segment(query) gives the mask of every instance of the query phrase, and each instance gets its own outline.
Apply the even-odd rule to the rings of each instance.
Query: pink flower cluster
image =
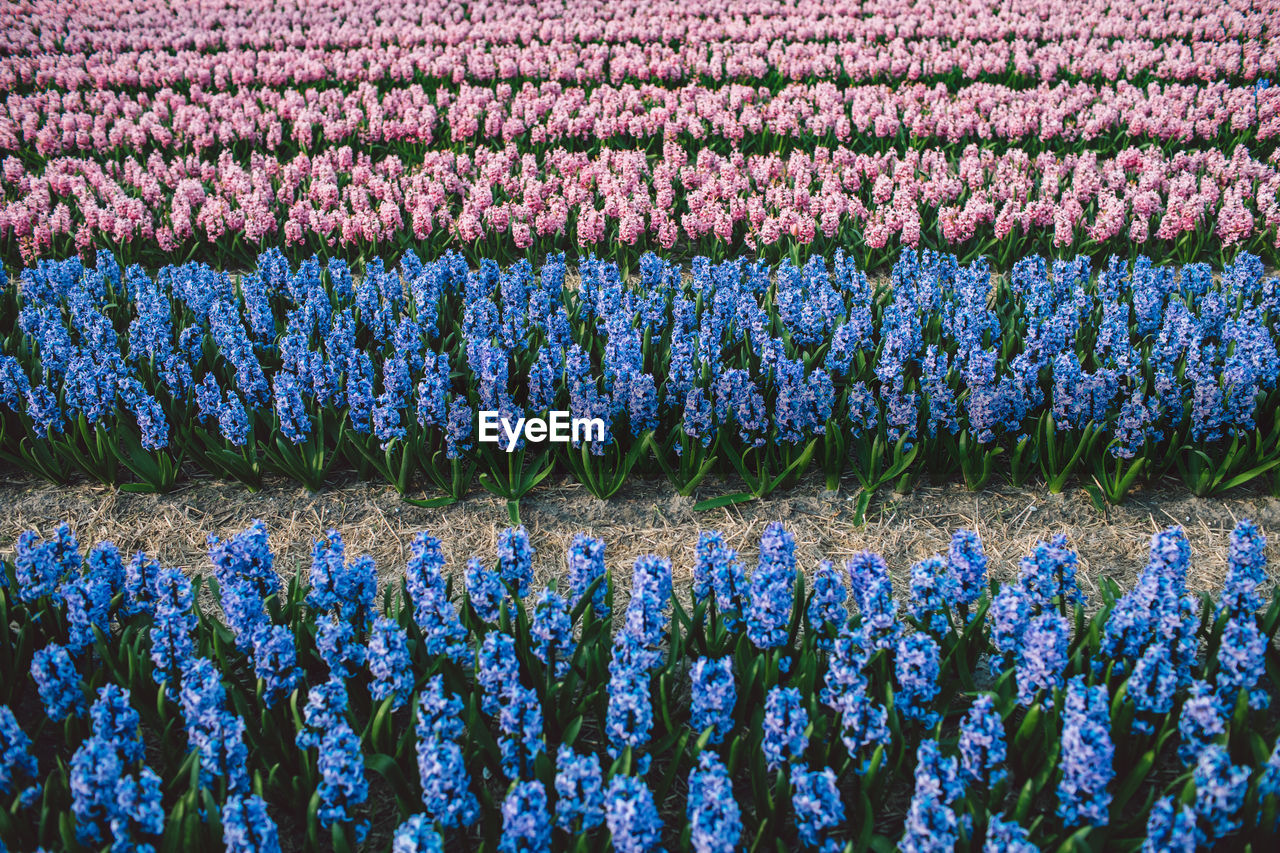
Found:
[[[605,148],[594,154],[561,149],[523,154],[514,145],[465,153],[431,151],[411,167],[394,155],[375,159],[344,146],[279,161],[256,152],[244,166],[225,150],[215,161],[189,155],[100,162],[89,158],[57,157],[36,174],[11,155],[0,164],[0,239],[15,237],[26,260],[42,255],[60,237],[84,249],[98,242],[154,241],[166,252],[189,240],[213,241],[239,234],[255,245],[316,243],[378,246],[404,237],[469,241],[506,236],[522,249],[539,239],[571,239],[585,249],[609,240],[672,247],[678,240],[739,239],[759,249],[789,239],[805,245],[821,235],[883,247],[893,239],[914,247],[929,228],[952,246],[984,233],[1001,240],[1049,234],[1059,247],[1122,237],[1138,245],[1211,228],[1228,246],[1261,234],[1280,247],[1280,156],[1261,162],[1239,146],[1230,156],[1213,149],[1167,155],[1156,149],[1127,148],[1114,155],[995,152],[970,145],[956,158],[939,149],[859,154],[843,146],[817,146],[810,152],[722,155],[705,148],[694,152],[668,140],[660,156]]]
[[[1280,86],[1259,90],[1250,85],[1154,83],[1140,88],[1121,80],[1114,85],[1062,83],[1025,88],[975,82],[950,93],[945,86],[925,84],[838,86],[831,83],[789,84],[779,90],[735,84],[713,87],[691,84],[668,89],[654,84],[578,87],[553,82],[450,87],[429,91],[417,83],[383,92],[366,82],[347,92],[335,88],[204,90],[125,93],[109,90],[8,94],[0,108],[0,150],[32,150],[43,156],[86,151],[209,150],[245,142],[272,152],[286,142],[306,151],[343,144],[513,142],[521,146],[592,144],[620,139],[716,138],[740,144],[755,137],[852,143],[855,137],[894,140],[901,134],[915,140],[957,143],[986,140],[1067,144],[1106,139],[1176,141],[1215,140],[1222,134],[1264,141],[1280,135]]]
[[[871,15],[863,2],[808,0],[785,5],[765,0],[659,0],[527,2],[493,0],[463,5],[437,0],[351,0],[339,3],[263,0],[26,0],[0,9],[0,88],[158,88],[192,84],[219,89],[256,85],[279,87],[319,82],[444,81],[551,80],[569,83],[642,81],[755,80],[772,73],[791,81],[926,80],[940,76],[1011,75],[1050,82],[1063,76],[1110,81],[1147,75],[1164,80],[1246,80],[1274,75],[1280,60],[1273,4],[1264,0],[1083,0],[1066,4],[1052,0],[894,0],[876,4]]]

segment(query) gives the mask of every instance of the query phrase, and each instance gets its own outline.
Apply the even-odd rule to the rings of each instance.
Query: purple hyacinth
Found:
[[[982,694],[975,699],[961,725],[959,748],[961,760],[961,772],[966,781],[989,789],[1001,783],[1008,776],[1004,765],[1008,754],[1003,720],[996,708],[992,694]]]

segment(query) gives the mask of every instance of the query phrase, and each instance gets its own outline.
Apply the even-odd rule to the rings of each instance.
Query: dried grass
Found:
[[[698,531],[718,529],[751,566],[759,537],[767,522],[780,519],[795,535],[800,566],[811,569],[823,558],[839,563],[862,549],[883,554],[897,578],[905,578],[912,562],[946,549],[952,529],[965,526],[980,533],[995,577],[1004,580],[1016,574],[1018,561],[1038,540],[1063,531],[1080,556],[1080,582],[1087,593],[1096,592],[1101,577],[1112,577],[1127,586],[1143,566],[1151,533],[1175,523],[1185,527],[1194,551],[1190,585],[1195,590],[1215,591],[1225,570],[1229,532],[1239,518],[1251,517],[1265,529],[1280,529],[1280,499],[1240,490],[1225,498],[1198,499],[1179,486],[1141,492],[1125,505],[1100,514],[1079,489],[1060,495],[999,485],[971,494],[957,484],[921,486],[906,496],[882,491],[861,527],[854,524],[852,492],[828,493],[817,476],[771,498],[695,513],[693,499],[680,497],[666,484],[634,479],[611,501],[599,501],[573,482],[544,487],[521,502],[521,514],[536,548],[535,571],[539,583],[563,574],[565,547],[580,529],[607,542],[609,564],[624,582],[635,557],[652,552],[672,559],[677,585],[689,578]],[[385,576],[396,576],[405,563],[413,536],[425,529],[442,538],[451,569],[458,570],[470,556],[493,557],[497,535],[508,523],[506,503],[480,490],[454,506],[427,510],[404,503],[388,485],[341,480],[315,495],[288,481],[270,482],[257,494],[231,483],[195,478],[166,495],[133,494],[86,483],[61,488],[30,480],[0,481],[0,553],[10,554],[14,538],[26,528],[48,535],[61,520],[70,521],[83,546],[106,538],[126,552],[142,550],[166,563],[199,573],[207,569],[206,536],[230,536],[258,517],[267,522],[279,570],[286,574],[309,564],[311,544],[329,528],[342,532],[350,554],[371,553]],[[706,488],[700,499],[732,490],[729,483]]]

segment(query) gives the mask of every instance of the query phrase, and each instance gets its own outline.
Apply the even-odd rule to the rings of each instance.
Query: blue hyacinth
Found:
[[[891,734],[888,724],[888,711],[884,705],[874,701],[869,695],[864,681],[829,698],[827,702],[839,715],[840,737],[851,757],[861,761],[852,768],[860,775],[867,773],[876,747],[888,748],[891,742]]]
[[[69,526],[64,523],[57,528],[54,538],[41,541],[36,531],[24,531],[15,542],[14,565],[19,597],[24,603],[31,603],[42,597],[53,595],[57,601],[56,592],[62,579],[79,571],[81,561],[77,541]]]
[[[314,546],[310,574],[311,589],[306,599],[309,606],[319,611],[335,613],[342,621],[361,627],[365,626],[373,617],[377,593],[377,574],[373,559],[366,554],[347,563],[345,556],[345,546],[339,532],[330,530],[324,538],[317,540]]]
[[[1198,827],[1196,812],[1188,805],[1179,803],[1172,797],[1167,796],[1156,801],[1149,813],[1142,849],[1143,853],[1193,853],[1207,842],[1203,833]]]
[[[498,849],[502,853],[521,853],[525,851],[541,851],[549,849],[551,841],[551,823],[547,808],[547,798],[545,788],[541,782],[532,780],[515,783],[502,804],[502,835]]]
[[[941,648],[929,635],[917,632],[905,636],[898,642],[894,659],[895,685],[895,704],[905,719],[918,721],[926,728],[933,727],[939,716],[931,707],[940,687],[940,670]]]
[[[317,767],[321,777],[317,790],[320,802],[318,816],[322,826],[328,827],[334,823],[354,823],[356,842],[360,844],[368,830],[368,821],[356,818],[357,809],[367,800],[368,790],[359,736],[346,724],[340,724],[325,735],[319,749]]]
[[[796,571],[794,551],[795,545],[794,536],[785,530],[780,523],[774,522],[767,526],[761,538],[759,563],[751,579],[749,607],[747,613],[747,633],[753,644],[760,649],[778,648],[786,643],[788,626],[792,611]]]
[[[113,744],[126,764],[134,764],[143,758],[143,745],[140,733],[140,718],[138,712],[131,707],[129,690],[114,684],[108,684],[99,689],[97,698],[89,710],[94,737]]]
[[[468,598],[471,605],[482,620],[492,623],[498,621],[501,603],[506,595],[499,573],[485,565],[477,557],[472,557],[468,563],[465,574],[465,581]]]
[[[161,568],[159,562],[138,551],[124,568],[124,587],[125,597],[120,606],[120,614],[122,618],[128,618],[143,612],[152,612],[159,595],[159,577]]]
[[[49,718],[56,722],[84,713],[86,702],[84,693],[81,687],[80,676],[67,649],[57,644],[50,644],[33,655],[30,671],[37,687],[38,694]]]
[[[913,619],[925,630],[937,635],[944,635],[950,628],[950,602],[955,597],[950,588],[951,580],[943,560],[936,556],[916,563],[911,569],[910,596],[908,610]]]
[[[731,657],[727,656],[717,659],[699,658],[693,662],[690,672],[691,678],[691,725],[694,731],[700,733],[708,728],[712,729],[708,743],[719,744],[733,727],[733,712],[736,699],[736,690]]]
[[[398,709],[408,700],[414,684],[414,676],[406,633],[392,620],[381,615],[374,622],[371,628],[367,645],[368,667],[373,678],[370,684],[370,694],[375,701],[392,700],[391,708]]]
[[[605,794],[605,821],[610,833],[613,849],[621,853],[648,853],[657,849],[661,838],[662,824],[650,789],[640,777],[619,775],[611,779]]]
[[[1258,590],[1265,581],[1266,563],[1266,537],[1250,520],[1241,520],[1233,530],[1230,537],[1227,572],[1217,606],[1216,616],[1242,617],[1255,615],[1263,607],[1263,599]]]
[[[743,830],[740,809],[734,796],[732,783],[726,767],[713,752],[701,752],[698,757],[698,765],[690,771],[686,811],[692,848],[699,853],[734,853],[739,847]]]
[[[1266,666],[1267,638],[1258,627],[1254,617],[1250,615],[1233,617],[1227,621],[1223,629],[1218,650],[1216,681],[1219,696],[1227,708],[1234,707],[1237,697],[1242,689],[1247,694],[1249,707],[1255,710],[1266,708],[1270,701],[1270,693],[1260,684],[1266,677]]]
[[[533,641],[533,653],[544,665],[550,667],[556,679],[562,679],[568,674],[575,647],[568,603],[555,591],[545,588],[538,597],[530,627],[530,634]]]
[[[324,736],[327,732],[342,725],[347,725],[345,716],[349,702],[347,690],[343,681],[332,678],[309,689],[307,701],[303,711],[304,726],[296,735],[296,745],[303,750],[320,746]]]
[[[972,607],[987,589],[987,559],[982,547],[981,541],[977,534],[969,530],[959,529],[953,533],[947,560],[947,571],[950,582],[947,587],[952,597],[952,602],[955,606],[963,608]]]
[[[1019,704],[1028,708],[1042,690],[1049,694],[1063,685],[1063,673],[1067,664],[1068,640],[1068,628],[1066,620],[1056,613],[1044,613],[1029,622],[1023,634],[1016,664],[1016,674]],[[1051,705],[1053,700],[1050,694],[1042,698],[1042,704]]]
[[[520,676],[520,667],[515,648],[515,640],[511,635],[498,631],[492,631],[485,635],[479,653],[476,680],[483,691],[481,706],[484,713],[492,715],[498,713],[505,692],[508,687],[518,684]]]
[[[1020,647],[1023,635],[1028,627],[1031,616],[1031,600],[1020,584],[1009,584],[1001,587],[993,599],[989,612],[989,618],[992,644],[996,650],[1007,657],[1013,657]]]
[[[479,803],[470,788],[470,779],[461,747],[458,742],[464,734],[465,726],[462,718],[463,702],[456,694],[446,694],[443,677],[437,674],[428,682],[419,699],[416,727],[418,768],[423,791],[422,796],[427,816],[444,827],[469,826],[479,815]]]
[[[605,574],[605,542],[578,532],[569,545],[566,556],[568,571],[568,579],[571,591],[570,606],[575,607],[590,585],[598,578],[603,578]],[[592,594],[591,606],[597,617],[604,619],[610,618],[610,610],[607,603],[607,584],[602,580]]]
[[[806,612],[809,629],[815,633],[815,643],[818,648],[830,650],[832,644],[832,636],[840,631],[848,621],[848,614],[844,603],[848,594],[841,576],[830,561],[822,561],[813,578],[813,590]]]
[[[228,797],[221,811],[221,821],[223,829],[223,842],[227,853],[280,853],[278,827],[268,814],[266,802],[259,796],[232,795]]]
[[[41,793],[42,786],[39,780],[37,759],[32,753],[32,742],[29,736],[23,731],[9,706],[0,704],[0,793],[7,795],[19,794],[19,802],[23,808],[33,804]]]
[[[527,530],[522,525],[514,528],[507,528],[499,534],[497,546],[498,571],[502,580],[518,597],[523,598],[528,592],[533,576],[532,562],[535,552],[530,544]]]
[[[226,692],[213,661],[207,658],[196,658],[188,664],[182,675],[180,699],[190,750],[200,752],[200,777],[202,785],[210,785],[216,779],[224,780],[228,791],[235,793],[247,789],[249,781],[247,773],[248,751],[244,742],[245,720],[226,710]]]
[[[153,665],[153,677],[157,684],[165,684],[171,696],[176,696],[182,672],[194,656],[195,646],[194,636],[198,621],[194,608],[193,588],[189,579],[178,569],[169,568],[160,570],[156,583],[157,595],[154,611],[155,621],[150,630],[151,658]]]
[[[984,693],[975,698],[961,725],[959,748],[961,760],[961,773],[967,782],[989,789],[1001,783],[1008,776],[1004,765],[1008,754],[1003,720],[996,708],[992,694]]]
[[[748,602],[748,589],[744,571],[735,551],[727,546],[722,535],[717,532],[701,532],[695,551],[695,593],[699,577],[705,578],[704,585],[709,584],[714,594],[717,609],[728,630],[737,630]]]
[[[806,730],[809,724],[809,716],[798,689],[777,686],[770,689],[766,696],[762,747],[767,765],[772,771],[784,764],[801,760],[808,745],[809,736]]]
[[[270,629],[261,632],[255,640],[253,652],[254,673],[262,682],[264,704],[271,708],[281,698],[290,694],[299,686],[304,674],[298,664],[296,643],[293,632],[286,625],[273,625]]]
[[[808,849],[815,849],[823,853],[836,853],[842,846],[832,837],[832,832],[845,822],[845,810],[837,784],[836,775],[831,768],[825,767],[820,770],[811,770],[799,765],[791,767],[792,808],[795,814],[795,822],[800,841]]]
[[[584,832],[601,824],[604,819],[603,805],[604,801],[603,775],[599,759],[595,754],[579,754],[566,744],[561,744],[557,753],[555,782],[556,798],[556,825],[570,833]]]
[[[983,853],[1039,853],[1039,848],[1030,841],[1028,830],[1013,820],[1003,820],[1003,813],[990,816],[983,846]]]
[[[1083,602],[1083,595],[1080,591],[1076,577],[1078,558],[1074,551],[1068,549],[1065,535],[1060,534],[1053,537],[1049,543],[1038,542],[1030,555],[1024,556],[1021,561],[1020,582],[1037,607],[1050,608]]]
[[[1196,791],[1194,810],[1211,841],[1222,839],[1240,830],[1243,826],[1242,814],[1250,778],[1250,767],[1234,765],[1226,748],[1219,744],[1211,744],[1201,751],[1193,774]]]
[[[364,665],[368,652],[367,647],[358,641],[355,629],[351,623],[328,617],[322,617],[317,621],[316,648],[329,670],[330,677],[345,680],[350,678]]]
[[[1063,712],[1063,727],[1059,764],[1062,775],[1057,788],[1058,801],[1057,814],[1069,828],[1085,825],[1102,826],[1108,822],[1111,794],[1108,788],[1115,775],[1113,764],[1115,750],[1110,731],[1110,709],[1106,685],[1088,686],[1083,676],[1077,675],[1068,684]]]
[[[512,781],[530,774],[537,756],[545,750],[546,744],[543,729],[543,713],[537,694],[534,690],[522,686],[517,682],[504,686],[500,700],[499,721],[499,746],[503,770]]]
[[[423,814],[414,814],[397,827],[393,836],[392,853],[444,853],[443,840],[435,830],[429,818]]]

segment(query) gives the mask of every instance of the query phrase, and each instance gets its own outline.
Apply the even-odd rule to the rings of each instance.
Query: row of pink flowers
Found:
[[[524,45],[475,42],[406,46],[309,47],[269,49],[230,49],[214,52],[156,49],[96,53],[48,53],[0,56],[0,89],[164,88],[195,84],[216,89],[249,86],[283,87],[319,83],[443,81],[550,80],[576,84],[636,81],[679,82],[698,79],[751,81],[774,75],[785,81],[929,80],[954,74],[968,80],[989,76],[1051,82],[1065,76],[1101,81],[1146,76],[1173,81],[1273,78],[1280,63],[1280,39],[1193,41],[1113,40],[1092,36],[1054,42],[951,39],[804,41],[761,40],[752,42],[618,43],[562,41]]]
[[[1001,154],[969,145],[958,158],[941,149],[866,154],[818,145],[812,152],[720,155],[706,148],[694,153],[668,140],[659,157],[632,150],[519,152],[514,145],[466,154],[435,150],[409,168],[396,155],[374,159],[344,146],[280,162],[255,152],[245,166],[225,151],[216,161],[190,155],[104,162],[74,157],[55,158],[34,174],[12,155],[0,163],[0,239],[15,237],[26,260],[41,256],[69,237],[82,249],[99,242],[152,241],[168,252],[185,243],[237,236],[258,245],[313,243],[372,245],[439,238],[468,243],[488,235],[511,239],[519,249],[553,235],[589,248],[611,239],[633,244],[642,239],[670,248],[681,240],[744,238],[752,246],[771,246],[786,238],[808,244],[820,234],[882,247],[892,241],[917,246],[926,227],[948,245],[959,245],[989,228],[997,239],[1051,235],[1059,247],[1120,237],[1138,244],[1211,231],[1227,246],[1259,236],[1280,247],[1280,154],[1258,161],[1244,148],[1173,153],[1128,148],[1109,158],[1092,153],[1034,156],[1015,148]]]
[[[777,91],[737,84],[711,88],[693,84],[668,89],[651,84],[583,88],[553,83],[442,88],[431,92],[416,83],[384,92],[365,82],[348,93],[334,88],[206,90],[129,93],[107,90],[10,94],[0,107],[0,150],[32,150],[44,156],[76,152],[142,151],[151,148],[203,151],[245,141],[270,152],[287,142],[308,150],[341,144],[511,142],[539,145],[616,139],[719,138],[736,143],[763,134],[796,140],[828,137],[847,145],[856,137],[896,138],[901,132],[913,139],[956,143],[977,140],[1077,142],[1120,134],[1131,140],[1188,141],[1214,139],[1224,132],[1236,137],[1252,129],[1259,142],[1280,135],[1280,86],[1259,90],[1253,86],[1156,84],[1138,88],[1122,80],[1113,85],[1061,84],[1024,88],[975,82],[951,93],[942,85],[906,84],[895,88],[879,85],[790,84]]]
[[[678,0],[618,0],[604,4],[594,0],[480,0],[463,5],[445,0],[349,0],[320,4],[312,0],[236,0],[232,3],[178,0],[22,0],[0,11],[0,50],[6,54],[52,52],[120,52],[151,48],[157,43],[176,50],[269,50],[284,47],[409,46],[483,41],[489,44],[755,41],[880,40],[920,38],[1063,41],[1090,35],[1105,39],[1220,41],[1274,35],[1274,7],[1264,0],[1076,0],[1070,4],[1046,0],[880,0],[870,7],[861,0]]]

